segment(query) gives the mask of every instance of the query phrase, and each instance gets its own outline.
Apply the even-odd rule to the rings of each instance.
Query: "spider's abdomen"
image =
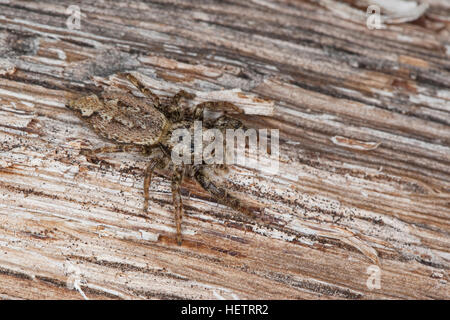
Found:
[[[150,146],[158,143],[167,132],[171,124],[162,113],[153,106],[152,102],[147,99],[137,98],[130,94],[126,94],[110,92],[104,92],[100,98],[94,95],[84,97],[70,103],[69,107],[79,112],[82,119],[90,124],[98,134],[106,138],[114,141],[120,143],[142,145]]]

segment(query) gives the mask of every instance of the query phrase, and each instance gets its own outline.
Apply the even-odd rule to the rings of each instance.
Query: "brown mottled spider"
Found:
[[[250,214],[249,210],[235,197],[228,193],[226,189],[215,184],[210,177],[212,172],[204,162],[198,165],[175,165],[171,159],[171,151],[173,147],[171,140],[172,133],[175,129],[184,128],[193,131],[194,120],[203,120],[203,112],[205,108],[225,112],[229,111],[242,112],[234,104],[223,101],[211,101],[200,103],[191,111],[181,107],[180,102],[182,98],[193,99],[194,95],[182,90],[170,98],[161,99],[147,88],[132,74],[127,73],[120,76],[125,77],[144,94],[146,98],[138,98],[131,94],[104,91],[99,97],[94,94],[70,101],[67,106],[76,112],[79,117],[90,125],[98,134],[114,143],[113,147],[104,147],[92,150],[81,150],[88,159],[99,153],[123,152],[135,150],[148,154],[156,154],[150,161],[145,170],[144,187],[144,212],[148,210],[149,194],[149,188],[153,172],[157,168],[171,167],[173,171],[171,188],[174,206],[177,235],[177,243],[181,246],[182,239],[181,235],[182,203],[180,188],[181,183],[184,176],[192,177],[220,203],[230,207],[246,214]],[[240,121],[224,115],[217,119],[204,122],[203,126],[207,128],[216,128],[224,132],[228,129],[237,129],[243,127]]]

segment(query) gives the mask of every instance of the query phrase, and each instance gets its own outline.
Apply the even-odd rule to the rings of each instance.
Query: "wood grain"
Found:
[[[442,0],[428,0],[429,8],[422,18],[409,23],[388,25],[386,30],[369,30],[362,22],[353,20],[323,4],[327,1],[122,1],[2,1],[0,10],[0,298],[15,299],[132,299],[449,299],[450,230],[450,3]],[[275,177],[243,166],[233,166],[221,182],[247,202],[266,206],[260,220],[250,220],[217,203],[193,181],[184,180],[183,246],[177,246],[169,180],[166,172],[159,172],[151,187],[150,213],[143,214],[143,171],[148,160],[141,154],[105,154],[100,164],[89,163],[79,150],[107,145],[64,106],[68,99],[97,91],[104,87],[125,85],[115,75],[126,70],[137,73],[157,94],[168,95],[183,89],[197,94],[197,102],[213,98],[236,102],[247,113],[241,117],[248,127],[280,129],[280,171]],[[81,30],[69,30],[66,25],[68,6],[76,4],[81,8]],[[381,288],[369,289],[367,268],[376,265],[381,269]],[[348,8],[365,13],[365,9],[350,1],[343,2]]]

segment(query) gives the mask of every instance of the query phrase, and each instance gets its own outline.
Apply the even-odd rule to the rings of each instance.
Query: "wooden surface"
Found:
[[[251,1],[122,1],[1,1],[0,11],[0,297],[34,299],[207,299],[449,299],[450,229],[450,2],[443,0],[427,0],[430,6],[424,16],[413,22],[387,25],[386,29],[372,30],[345,10],[365,15],[365,8],[350,1],[341,2],[341,11],[333,9],[336,1],[255,0]],[[251,221],[215,202],[194,181],[186,180],[183,185],[185,214],[183,222],[183,246],[177,247],[169,181],[161,171],[151,186],[150,213],[143,215],[143,169],[148,160],[140,154],[103,154],[101,164],[89,163],[79,149],[107,145],[64,106],[68,100],[117,83],[116,72],[135,71],[159,94],[172,94],[182,88],[203,97],[221,97],[237,103],[248,114],[242,117],[248,127],[280,129],[280,174],[273,176],[235,165],[221,182],[246,201],[266,206],[263,219]],[[82,9],[81,30],[68,30],[66,8],[75,3]],[[379,267],[380,288],[368,288],[369,270]]]

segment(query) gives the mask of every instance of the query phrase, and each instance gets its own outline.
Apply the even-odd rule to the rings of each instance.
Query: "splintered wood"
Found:
[[[366,2],[264,0],[215,2],[167,1],[163,3],[132,1],[78,1],[80,24],[69,28],[67,9],[73,1],[0,1],[0,299],[307,299],[449,299],[450,236],[450,3],[439,0],[428,0],[409,8],[403,1],[374,1],[382,7],[384,28],[371,30],[365,25]],[[184,210],[182,246],[177,246],[169,173],[158,170],[150,188],[149,212],[144,215],[142,185],[148,158],[140,153],[103,154],[98,165],[88,161],[79,150],[112,145],[95,134],[65,106],[68,100],[113,87],[140,94],[116,75],[130,71],[158,95],[172,95],[181,89],[196,95],[195,103],[210,100],[232,101],[245,112],[238,117],[249,128],[280,129],[280,171],[274,175],[243,166],[233,165],[225,176],[216,179],[244,201],[263,207],[261,219],[253,220],[217,203],[193,180],[185,179],[182,188]]]

